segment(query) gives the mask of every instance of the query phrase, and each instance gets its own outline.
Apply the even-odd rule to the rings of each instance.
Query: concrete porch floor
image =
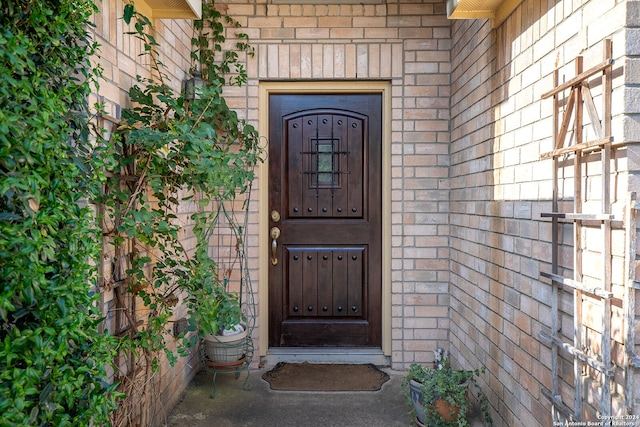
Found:
[[[213,373],[200,371],[188,387],[182,399],[168,417],[164,427],[242,427],[246,426],[267,427],[297,427],[309,425],[351,427],[401,427],[416,426],[411,409],[400,386],[405,373],[382,368],[391,377],[378,392],[288,392],[271,390],[269,384],[261,376],[271,368],[267,368],[251,370],[247,384],[248,390],[241,389],[247,372],[242,372],[238,380],[233,374],[218,374],[216,382],[216,398],[210,398],[213,382]],[[479,427],[483,425],[480,421],[474,421],[471,427]]]

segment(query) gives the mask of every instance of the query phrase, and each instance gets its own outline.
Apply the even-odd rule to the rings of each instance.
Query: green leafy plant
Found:
[[[224,28],[237,26],[231,19],[222,15],[210,1],[203,4],[203,19],[194,23],[195,32],[192,42],[193,71],[200,70],[204,84],[190,99],[169,84],[165,68],[160,58],[160,47],[153,35],[152,21],[136,11],[134,2],[126,2],[123,13],[124,21],[134,29],[129,34],[142,42],[144,54],[150,58],[152,77],[139,77],[129,92],[133,107],[122,111],[122,120],[112,138],[102,144],[101,159],[107,170],[106,190],[100,200],[106,218],[104,236],[113,247],[115,258],[127,261],[124,281],[129,294],[144,307],[128,312],[130,329],[120,340],[118,351],[135,359],[134,370],[119,373],[127,378],[129,401],[135,388],[144,390],[137,399],[148,411],[152,377],[159,367],[159,354],[164,354],[172,364],[197,341],[197,334],[187,333],[175,355],[168,334],[175,308],[181,299],[186,303],[191,319],[190,331],[214,331],[240,322],[243,318],[238,293],[229,290],[226,272],[219,270],[216,260],[209,256],[210,237],[219,223],[222,205],[235,202],[238,196],[250,191],[254,170],[262,152],[256,130],[227,105],[223,95],[225,86],[242,84],[247,80],[240,54],[253,54],[241,32],[234,50],[224,51]],[[185,203],[195,206],[188,225],[196,239],[195,251],[187,250],[183,247],[184,225],[177,213]],[[124,424],[131,407],[131,401],[115,416],[114,424]],[[227,218],[228,225],[241,237],[242,231],[232,218]],[[147,414],[141,422],[145,426]]]
[[[102,181],[99,162],[86,154],[91,153],[88,95],[97,85],[101,70],[91,67],[90,60],[97,47],[89,35],[91,15],[97,10],[93,1],[75,0],[48,2],[24,0],[4,0],[0,5],[0,74],[3,80],[0,91],[0,425],[98,426],[106,424],[115,405],[115,384],[109,384],[106,370],[114,356],[112,338],[100,331],[101,314],[97,306],[97,274],[95,262],[100,252],[100,232],[96,229],[93,211],[86,202],[99,192]]]
[[[194,229],[198,242],[196,246],[195,256],[192,260],[193,275],[187,285],[189,290],[186,302],[189,308],[189,331],[197,331],[197,335],[185,336],[185,344],[189,346],[195,344],[196,337],[203,337],[209,335],[217,335],[224,329],[230,329],[246,320],[241,308],[238,293],[228,291],[228,277],[220,278],[218,265],[206,252],[208,239],[210,234],[207,229],[211,230],[217,221],[206,214],[201,216],[199,213]]]
[[[410,381],[414,381],[420,384],[420,388],[422,399],[421,403],[424,409],[429,427],[470,427],[467,416],[471,403],[468,395],[470,386],[477,390],[477,397],[486,422],[492,426],[492,420],[488,411],[488,402],[478,383],[476,378],[485,372],[484,368],[472,370],[456,370],[451,368],[449,358],[445,357],[439,361],[434,368],[415,363],[411,364],[404,382],[403,387],[408,395]]]

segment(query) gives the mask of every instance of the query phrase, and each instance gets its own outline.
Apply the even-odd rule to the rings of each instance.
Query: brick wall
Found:
[[[640,54],[640,38],[634,37],[640,28],[640,2],[629,2],[627,6],[626,23],[629,37],[625,38],[625,50],[626,56],[622,64],[626,71],[624,75],[625,92],[623,104],[624,115],[620,115],[619,124],[624,130],[624,140],[629,144],[640,142],[640,113],[637,100],[638,95],[640,74],[638,69]],[[629,191],[636,191],[640,186],[640,173],[639,150],[631,145],[623,165],[628,174],[626,180]],[[640,354],[640,341],[637,333],[640,329],[640,299],[636,298],[633,312],[635,316],[635,325],[629,325],[636,337],[635,343],[631,348],[631,354],[636,355]],[[640,373],[636,367],[631,383],[633,398],[633,414],[640,415]],[[640,277],[640,265],[636,255],[635,266],[632,270],[636,283]],[[640,252],[640,247],[636,247],[636,254]],[[638,231],[636,227],[636,236]]]
[[[444,3],[439,0],[409,1],[389,1],[384,4],[322,5],[276,4],[240,0],[226,3],[227,12],[241,23],[256,51],[255,57],[248,60],[249,83],[244,91],[233,90],[229,102],[239,109],[242,117],[257,121],[258,89],[259,81],[288,79],[297,80],[389,80],[392,86],[391,152],[392,200],[392,366],[401,370],[413,362],[429,362],[433,360],[432,350],[448,344],[449,275],[448,270],[448,176],[450,37],[450,24],[445,15]]]
[[[120,120],[120,110],[130,106],[128,91],[131,86],[136,83],[136,76],[149,77],[150,70],[149,61],[146,56],[139,56],[142,50],[142,45],[134,36],[125,33],[134,30],[126,25],[122,18],[124,3],[120,0],[104,0],[98,3],[101,12],[94,16],[94,38],[100,45],[99,57],[94,58],[94,63],[103,69],[103,77],[98,92],[92,101],[103,101],[106,114]],[[190,65],[189,58],[192,20],[154,20],[154,34],[161,47],[161,61],[165,64],[172,88],[179,91]],[[198,366],[199,362],[194,351],[190,357],[179,358],[178,363],[172,368],[166,359],[162,356],[159,373],[153,376],[152,395],[149,400],[156,406],[150,410],[156,422],[164,418],[179,399]],[[116,307],[116,294],[119,284],[111,273],[111,267],[114,255],[112,246],[106,240],[102,262],[104,282],[101,291],[103,310],[106,320],[106,326],[113,334],[119,322]],[[196,207],[185,203],[178,214],[178,220],[185,224],[185,230],[189,230],[188,218]],[[128,373],[128,364],[126,358],[121,358],[119,365],[120,372],[115,376]],[[193,246],[195,238],[185,231],[184,246],[188,248]],[[175,316],[176,319],[185,315],[186,311],[182,307]],[[170,347],[174,349],[177,343],[168,337]],[[104,121],[99,123],[109,129],[111,123]],[[143,318],[143,313],[139,313],[139,318]]]
[[[451,348],[457,364],[466,367],[487,366],[483,388],[492,402],[495,425],[549,426],[552,422],[550,404],[541,391],[551,389],[552,349],[539,338],[540,332],[550,333],[552,287],[549,281],[540,276],[540,271],[551,272],[551,223],[541,217],[541,212],[551,212],[552,184],[552,161],[541,159],[540,154],[552,150],[552,100],[540,96],[553,88],[552,72],[559,65],[561,83],[575,76],[574,58],[583,54],[585,70],[603,61],[603,38],[613,38],[614,57],[621,64],[625,52],[624,27],[626,8],[619,2],[544,2],[525,0],[512,15],[494,31],[486,21],[457,21],[453,23],[450,173],[451,197]],[[582,331],[586,353],[598,355],[600,343],[600,309],[585,299],[582,309],[586,320]],[[603,242],[598,230],[584,232],[583,240],[587,245],[584,259],[586,281],[602,275],[601,253]],[[619,174],[610,190],[613,204],[621,205],[632,188],[624,170],[628,151],[621,146],[614,153],[613,170]],[[624,300],[624,232],[614,229],[612,240],[614,248],[613,288],[619,306]],[[601,173],[598,154],[587,158],[585,186],[587,198],[584,209],[599,208]],[[586,369],[583,414],[584,420],[596,420],[600,397],[599,376]],[[566,406],[573,409],[573,359],[561,351],[559,364],[560,394]],[[573,273],[573,224],[560,226],[560,272],[571,278]],[[614,139],[619,142],[626,139],[624,112],[617,100],[623,95],[622,67],[616,67],[614,83]],[[563,341],[573,343],[573,297],[571,292],[560,291],[560,322]],[[614,306],[612,319],[614,363],[624,366],[622,309]],[[559,191],[568,212],[572,211],[573,176],[571,159],[564,169]],[[613,414],[624,413],[622,394],[622,369],[616,369]],[[601,101],[602,89],[596,81],[593,89],[597,106]]]

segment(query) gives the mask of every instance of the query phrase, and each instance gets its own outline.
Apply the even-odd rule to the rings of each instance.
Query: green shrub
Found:
[[[99,189],[100,181],[86,155],[90,152],[88,96],[99,75],[99,71],[91,68],[88,60],[97,48],[88,35],[88,21],[97,8],[91,0],[63,0],[53,1],[3,0],[0,8],[0,200],[0,426],[23,425],[81,426],[105,424],[112,407],[112,387],[106,383],[105,369],[111,360],[109,337],[99,331],[100,314],[90,290],[96,283],[95,261],[100,253],[99,238],[91,210],[83,200],[94,196]]]

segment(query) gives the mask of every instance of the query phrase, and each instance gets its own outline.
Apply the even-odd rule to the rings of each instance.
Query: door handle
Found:
[[[280,234],[280,229],[277,227],[272,227],[270,230],[270,236],[272,240],[271,245],[271,262],[274,266],[278,264],[277,253],[277,239],[279,238]]]

